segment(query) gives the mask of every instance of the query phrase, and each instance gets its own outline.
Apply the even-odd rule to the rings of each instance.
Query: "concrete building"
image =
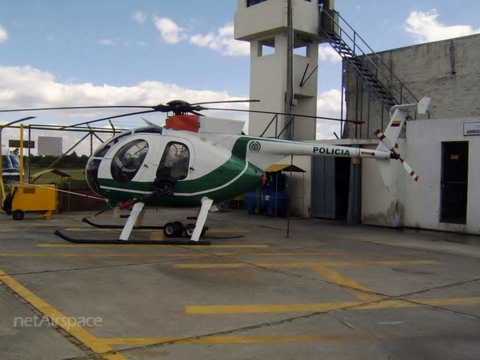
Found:
[[[480,105],[478,101],[480,76],[480,64],[477,60],[480,53],[480,34],[385,51],[378,54],[416,97],[431,96],[430,119],[421,118],[407,122],[404,138],[401,142],[400,151],[421,177],[417,184],[398,166],[392,167],[397,179],[395,193],[388,193],[382,185],[374,164],[364,161],[362,168],[361,222],[365,224],[399,227],[408,227],[476,234],[480,234],[480,160],[477,155],[480,149]],[[355,140],[367,147],[376,147],[373,131],[386,125],[387,113],[374,98],[367,86],[357,86],[358,77],[348,62],[344,62],[347,115],[348,119],[361,118],[368,120],[361,130],[346,126],[344,134],[349,138],[360,138],[365,140]]]
[[[294,164],[308,171],[305,184],[300,176],[292,182],[292,205],[300,214],[331,218],[348,217],[366,224],[396,227],[407,227],[480,234],[480,185],[479,160],[476,155],[480,149],[480,105],[478,101],[480,76],[480,35],[476,35],[385,51],[378,54],[351,50],[360,48],[358,43],[348,44],[348,40],[341,39],[338,30],[344,21],[333,9],[333,1],[305,0],[292,0],[293,18],[288,18],[287,0],[238,0],[238,8],[235,17],[235,38],[251,42],[250,96],[261,100],[261,104],[252,104],[251,110],[273,110],[287,113],[291,105],[296,113],[315,115],[317,95],[317,76],[311,76],[305,81],[318,64],[318,44],[327,41],[344,57],[342,81],[347,109],[346,118],[350,120],[366,120],[366,125],[343,126],[342,140],[332,142],[339,145],[375,148],[379,145],[373,131],[385,128],[389,120],[388,110],[395,104],[415,102],[425,96],[433,98],[429,116],[408,122],[399,142],[399,151],[421,177],[417,184],[405,172],[400,163],[392,162],[391,169],[396,183],[389,193],[384,186],[374,161],[352,162],[348,159],[320,158],[296,157]],[[315,137],[315,121],[296,117],[292,132],[282,132],[288,123],[289,117],[280,117],[276,120],[270,115],[253,113],[250,117],[249,134],[276,137],[279,133],[290,139],[313,141]],[[288,78],[289,47],[292,41],[295,49],[292,68],[293,80]],[[288,38],[288,24],[293,22],[293,40]],[[290,86],[294,103],[288,102]]]
[[[476,100],[480,93],[478,85],[480,70],[480,34],[473,35],[380,52],[376,54],[381,60],[377,62],[379,69],[392,79],[391,74],[396,75],[416,97],[431,96],[430,119],[449,119],[476,116],[480,116],[480,102]],[[367,123],[361,127],[345,126],[344,138],[375,138],[373,132],[378,128],[383,129],[388,121],[388,113],[375,98],[367,86],[349,62],[344,61],[344,77],[345,97],[347,108],[347,119],[354,120],[364,119]],[[398,82],[394,78],[389,87],[398,88]]]
[[[238,0],[237,11],[235,15],[234,36],[237,40],[249,41],[251,46],[250,57],[251,72],[250,77],[250,98],[262,100],[260,103],[251,103],[251,110],[274,110],[288,114],[291,110],[295,113],[316,116],[318,81],[316,69],[318,65],[318,44],[327,41],[319,32],[319,5],[328,9],[333,9],[333,0],[291,0],[292,16],[289,20],[288,0]],[[316,119],[295,116],[293,123],[290,116],[279,115],[276,119],[272,114],[251,113],[249,121],[249,134],[254,136],[277,137],[295,140],[315,140],[316,132]],[[299,214],[308,214],[310,206],[310,181],[305,182],[303,175],[294,175],[290,184],[292,206]],[[294,164],[310,173],[311,165],[311,157],[295,157]],[[289,51],[290,46],[294,49],[292,55]],[[290,159],[285,159],[283,163],[290,163]],[[289,41],[289,29],[291,29],[291,38]]]

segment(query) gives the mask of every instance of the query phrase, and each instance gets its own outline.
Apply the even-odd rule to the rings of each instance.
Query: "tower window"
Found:
[[[272,38],[271,39],[267,39],[262,41],[259,41],[259,45],[258,54],[259,57],[274,54],[275,52],[275,40],[276,39]]]
[[[247,0],[247,7],[253,6],[266,1],[268,0]]]

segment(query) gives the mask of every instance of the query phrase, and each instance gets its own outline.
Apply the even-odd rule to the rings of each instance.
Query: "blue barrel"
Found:
[[[272,217],[279,216],[283,217],[287,216],[288,206],[288,193],[284,191],[277,192],[272,192],[266,196],[265,202],[266,212],[267,210],[267,215]]]
[[[249,214],[255,214],[256,212],[257,207],[259,207],[260,212],[264,209],[265,205],[264,200],[263,191],[259,189],[255,189],[250,191],[249,191],[244,194],[244,201],[245,207],[247,210]]]

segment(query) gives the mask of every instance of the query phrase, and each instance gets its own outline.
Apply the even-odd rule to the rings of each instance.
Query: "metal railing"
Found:
[[[319,15],[320,21],[319,32],[327,38],[329,42],[339,55],[355,68],[358,73],[387,110],[392,106],[397,104],[419,102],[415,96],[399,78],[394,74],[392,70],[382,59],[338,12],[324,9],[319,6]]]

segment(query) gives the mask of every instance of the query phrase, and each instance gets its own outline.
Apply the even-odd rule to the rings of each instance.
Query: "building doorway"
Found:
[[[329,219],[346,219],[348,212],[350,172],[351,158],[319,157],[312,157],[312,162],[311,215],[314,217]]]
[[[469,145],[468,141],[463,141],[459,142],[442,142],[442,166],[441,189],[441,203],[440,222],[462,224],[466,224],[468,188],[468,165]]]

